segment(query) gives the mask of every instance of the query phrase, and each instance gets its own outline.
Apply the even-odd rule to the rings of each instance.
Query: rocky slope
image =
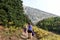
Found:
[[[41,20],[52,17],[56,17],[58,15],[56,15],[49,13],[42,11],[38,9],[33,8],[26,6],[24,6],[24,10],[26,15],[28,15],[29,19],[31,20],[33,24],[35,24]]]

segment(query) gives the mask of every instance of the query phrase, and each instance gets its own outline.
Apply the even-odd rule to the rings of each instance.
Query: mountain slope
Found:
[[[11,25],[12,27],[12,25],[20,27],[20,26],[24,25],[24,22],[25,24],[28,20],[28,18],[26,18],[26,15],[24,15],[23,7],[22,0],[0,0],[0,24],[2,24],[8,27]]]
[[[55,34],[51,32],[44,30],[35,26],[33,28],[36,34],[36,37],[40,40],[60,40],[60,35]]]
[[[33,30],[34,30],[36,36],[33,37],[34,40],[60,40],[60,35],[47,31],[37,27],[38,26],[33,26]],[[25,33],[24,35],[26,35],[26,36],[22,36],[23,38],[27,38],[25,37],[28,35]]]
[[[43,11],[33,8],[26,6],[24,6],[24,10],[26,15],[28,15],[28,16],[32,22],[34,24],[35,24],[41,20],[52,17],[56,17],[58,15],[56,15],[49,13]]]
[[[0,40],[26,40],[26,37],[28,35],[24,34],[25,35],[27,35],[25,36],[24,37],[21,33],[25,32],[23,30],[23,28],[18,28],[20,29],[16,28],[11,27],[13,28],[7,28],[2,31],[0,29]],[[60,35],[55,34],[51,32],[49,32],[40,28],[39,28],[36,26],[33,27],[33,28],[36,36],[34,36],[34,40],[60,40]],[[4,30],[5,30],[5,31],[4,32]]]

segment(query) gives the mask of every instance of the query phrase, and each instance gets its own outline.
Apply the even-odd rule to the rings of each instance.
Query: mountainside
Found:
[[[40,40],[60,40],[60,35],[56,34],[55,33],[44,30],[35,26],[33,27],[35,34],[36,32],[36,37]]]
[[[60,17],[53,17],[55,18],[51,18],[45,19],[43,20],[38,22],[36,25],[41,28],[47,30],[55,33],[60,34]]]
[[[52,17],[56,17],[58,15],[56,15],[49,13],[42,11],[38,9],[33,8],[26,6],[24,6],[24,10],[26,15],[28,15],[28,16],[32,22],[34,24],[35,24],[41,20]]]
[[[27,33],[24,33],[23,29],[18,27],[16,28],[12,26],[13,27],[2,29],[4,30],[0,30],[0,40],[29,40],[31,39],[27,39],[27,35],[28,37]],[[47,31],[37,27],[38,26],[33,26],[33,29],[35,33],[35,36],[32,37],[32,40],[60,40],[60,35],[55,34],[51,32]]]

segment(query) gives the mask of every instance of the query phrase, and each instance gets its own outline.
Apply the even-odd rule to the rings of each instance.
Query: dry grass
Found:
[[[33,28],[35,32],[38,39],[43,40],[60,40],[60,35],[55,34],[51,32],[46,31],[35,26]]]
[[[9,28],[5,28],[5,29],[0,31],[0,40],[17,40],[21,39],[20,36],[22,32],[22,29],[20,28],[11,27]]]

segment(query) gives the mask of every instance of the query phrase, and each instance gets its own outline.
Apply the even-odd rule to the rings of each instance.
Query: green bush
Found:
[[[60,17],[53,17],[51,18],[50,18],[43,20],[38,23],[37,22],[37,26],[46,30],[51,31],[56,33],[60,33]]]
[[[8,27],[11,25],[14,25],[18,27],[21,26],[25,25],[23,24],[25,23],[29,21],[30,21],[24,13],[23,8],[22,2],[23,3],[21,0],[0,0],[0,22],[4,25]],[[13,24],[9,24],[9,22],[13,22]]]

